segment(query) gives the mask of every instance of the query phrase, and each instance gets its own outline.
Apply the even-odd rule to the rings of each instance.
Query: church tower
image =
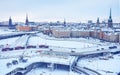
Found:
[[[26,13],[26,18],[25,25],[28,25],[29,23],[28,19],[28,15]]]
[[[9,21],[9,27],[11,30],[12,26],[12,20],[10,16]]]
[[[66,20],[64,18],[64,23],[63,24],[65,28],[66,26]]]
[[[108,21],[108,27],[112,28],[113,26],[111,13],[111,7],[110,9],[110,13]]]
[[[97,25],[98,27],[100,23],[99,20],[99,16],[97,19]]]

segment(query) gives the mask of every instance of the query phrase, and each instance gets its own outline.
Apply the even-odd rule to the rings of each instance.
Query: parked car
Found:
[[[18,47],[15,47],[15,50],[25,49],[25,47],[20,46],[16,46]]]
[[[2,51],[9,51],[13,50],[13,48],[3,48]]]
[[[12,64],[15,65],[19,64],[18,63],[18,61],[16,60],[12,60]]]
[[[109,49],[116,49],[118,47],[116,46],[110,46]]]
[[[7,63],[6,65],[8,68],[12,66],[12,63]]]
[[[28,45],[27,47],[28,49],[31,48],[36,48],[36,46],[32,45]]]
[[[49,46],[45,45],[39,45],[39,48],[49,48]]]

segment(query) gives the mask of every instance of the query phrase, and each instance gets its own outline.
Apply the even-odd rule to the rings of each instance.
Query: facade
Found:
[[[120,32],[119,34],[119,44],[120,42]]]
[[[72,30],[71,33],[71,37],[80,37],[81,34],[80,31],[76,30]]]
[[[119,37],[118,33],[104,33],[103,40],[111,42],[118,42],[119,41]]]
[[[106,41],[111,42],[120,42],[120,33],[115,32],[111,31],[106,32],[108,31],[97,30],[90,30],[92,31],[88,30],[67,30],[53,29],[52,31],[52,35],[57,38],[62,38],[75,37],[90,37],[95,38]]]
[[[100,31],[99,34],[99,39],[101,39],[102,40],[104,36],[104,32]]]
[[[72,30],[71,32],[71,36],[74,37],[89,37],[90,36],[90,32],[86,30]]]
[[[59,30],[55,29],[51,31],[53,32],[52,33],[54,37],[59,37],[60,39],[60,37],[64,38],[73,37],[89,37],[90,35],[90,31],[86,30],[63,30],[57,29]]]
[[[70,37],[71,33],[69,30],[52,30],[52,33],[54,37],[61,38],[66,38]]]
[[[16,29],[19,31],[31,31],[32,29],[32,27],[28,26],[18,26],[20,25],[16,26]]]

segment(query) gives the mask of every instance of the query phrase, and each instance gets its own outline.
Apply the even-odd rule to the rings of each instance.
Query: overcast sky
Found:
[[[111,7],[112,9],[112,14],[113,22],[120,22],[120,0],[0,0],[0,21],[4,21],[8,20],[9,16],[11,16],[14,22],[15,21],[22,21],[24,22],[26,16],[26,12],[28,14],[29,18],[29,20],[34,21],[59,21],[63,21],[65,17],[66,21],[79,22],[83,22],[89,20],[97,21],[96,20],[98,16],[100,18],[100,22],[102,20],[107,20],[109,16],[109,12]]]

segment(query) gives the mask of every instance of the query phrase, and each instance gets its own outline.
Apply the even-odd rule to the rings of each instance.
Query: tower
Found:
[[[64,23],[63,24],[65,28],[66,26],[66,20],[64,18]]]
[[[97,19],[97,25],[98,27],[100,23],[99,20],[99,16]]]
[[[111,7],[110,9],[110,13],[108,21],[108,27],[112,28],[113,27],[112,20],[111,11]]]
[[[9,29],[12,29],[12,20],[10,16],[9,21]]]
[[[26,18],[25,25],[28,25],[29,21],[28,20],[28,15],[26,13]]]

